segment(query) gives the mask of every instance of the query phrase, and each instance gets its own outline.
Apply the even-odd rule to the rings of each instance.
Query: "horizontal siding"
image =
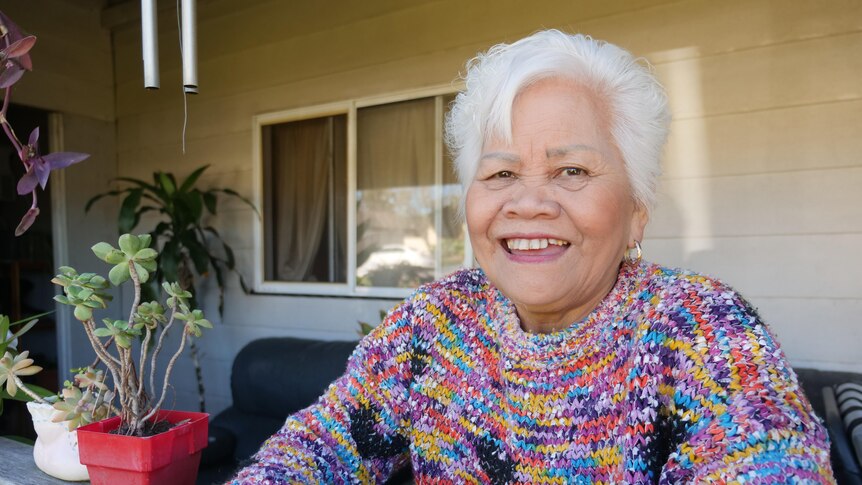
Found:
[[[59,0],[40,0],[37,5],[33,2],[4,2],[3,11],[25,31],[37,36],[37,42],[31,52],[34,68],[33,72],[27,73],[15,87],[14,102],[53,111],[82,115],[101,120],[113,121],[115,113],[111,39],[109,31],[100,26],[98,10]]]
[[[739,113],[703,118],[692,118],[677,120],[672,123],[671,134],[664,161],[664,180],[719,176],[771,173],[793,171],[859,167],[862,150],[862,99],[802,106],[784,107],[755,112]]]
[[[186,153],[182,155],[183,110],[175,20],[169,8],[160,15],[162,90],[147,93],[141,86],[139,27],[133,23],[115,31],[117,144],[121,175],[147,178],[158,168],[184,175],[203,163],[212,164],[201,186],[227,186],[252,197],[251,118],[257,114],[454,83],[465,61],[496,42],[515,39],[543,27],[562,27],[612,41],[651,61],[669,91],[674,116],[659,200],[643,245],[649,259],[718,276],[750,298],[771,325],[793,364],[862,371],[862,356],[852,343],[861,341],[856,319],[862,305],[862,284],[854,276],[862,270],[856,256],[862,240],[862,136],[862,0],[686,0],[590,1],[548,0],[526,3],[514,1],[351,1],[333,8],[312,0],[235,2],[210,0],[199,5],[200,95],[189,97]],[[393,305],[393,300],[244,295],[230,276],[224,318],[216,316],[212,282],[205,283],[207,311],[218,325],[207,339],[204,361],[219,371],[206,376],[211,404],[218,407],[230,401],[226,375],[233,356],[246,342],[270,335],[289,335],[329,339],[354,338],[357,320],[375,321],[378,310]],[[236,251],[239,268],[250,278],[253,264],[253,213],[240,203],[226,202],[212,222]]]
[[[862,314],[862,303],[858,298],[845,300],[825,299],[775,299],[752,300],[777,337],[785,353],[794,366],[861,372],[859,345],[862,340],[862,327],[858,322],[858,315]]]
[[[842,234],[690,238],[653,238],[648,235],[643,244],[645,258],[669,266],[687,268],[720,278],[749,298],[818,299],[858,299],[862,293],[862,258],[847,259],[847,255],[862,247],[862,233]],[[839,272],[832,268],[843,268]]]
[[[660,188],[660,198],[649,229],[652,237],[672,237],[682,235],[689,237],[757,235],[862,233],[862,208],[858,187],[862,186],[862,165],[857,167],[754,174],[665,180]]]

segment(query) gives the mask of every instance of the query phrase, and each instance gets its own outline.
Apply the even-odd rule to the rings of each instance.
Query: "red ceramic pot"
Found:
[[[87,465],[92,485],[194,485],[202,451],[207,446],[208,428],[208,413],[169,411],[159,411],[157,419],[175,423],[187,419],[191,421],[160,434],[143,438],[110,434],[109,432],[119,427],[120,417],[115,417],[78,428],[79,451],[81,464]]]

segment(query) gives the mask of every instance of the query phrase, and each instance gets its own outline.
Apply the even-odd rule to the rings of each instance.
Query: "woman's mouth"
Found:
[[[514,238],[505,240],[506,245],[509,250],[527,251],[532,250],[541,250],[547,248],[550,246],[568,246],[570,243],[566,241],[552,238]]]

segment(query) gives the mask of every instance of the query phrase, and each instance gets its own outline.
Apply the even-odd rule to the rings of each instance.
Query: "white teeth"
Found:
[[[570,244],[566,241],[550,238],[539,238],[537,239],[507,239],[506,241],[507,247],[511,250],[534,250],[547,248],[550,243],[550,245],[565,246]]]

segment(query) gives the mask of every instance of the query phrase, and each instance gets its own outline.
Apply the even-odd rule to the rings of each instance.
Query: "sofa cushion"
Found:
[[[235,438],[235,446],[233,450],[233,457],[237,462],[241,462],[256,453],[266,439],[267,439],[284,425],[285,418],[274,418],[246,413],[232,406],[217,415],[211,422],[211,427],[221,427],[231,432]]]
[[[354,341],[328,341],[308,340],[289,337],[257,339],[244,347],[235,358],[232,370],[231,383],[233,406],[239,411],[283,421],[287,416],[315,402],[332,382],[345,372],[347,360],[358,342]]]

